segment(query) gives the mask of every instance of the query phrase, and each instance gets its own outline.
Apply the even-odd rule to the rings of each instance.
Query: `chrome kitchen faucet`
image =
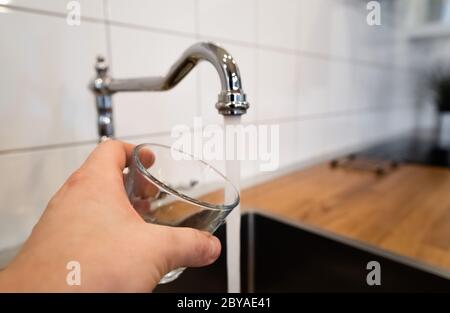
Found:
[[[215,68],[220,78],[221,88],[216,105],[217,110],[223,115],[244,115],[249,107],[246,96],[242,88],[241,76],[237,65],[232,56],[224,49],[212,43],[206,42],[200,42],[189,47],[170,69],[166,76],[122,79],[117,79],[113,78],[108,75],[108,67],[103,57],[98,57],[95,67],[97,74],[96,78],[90,83],[90,88],[93,92],[95,96],[98,115],[98,129],[100,141],[106,138],[114,137],[113,111],[112,108],[112,94],[119,92],[146,91],[164,91],[172,89],[176,85],[196,66],[199,61],[205,60],[211,63]]]

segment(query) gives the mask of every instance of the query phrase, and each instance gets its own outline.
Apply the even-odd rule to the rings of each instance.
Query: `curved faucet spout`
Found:
[[[90,85],[91,89],[96,96],[98,108],[105,103],[110,103],[110,96],[117,92],[148,91],[164,91],[169,90],[176,86],[200,61],[207,61],[213,65],[219,75],[221,86],[216,107],[221,115],[244,115],[249,107],[242,85],[241,76],[236,62],[232,56],[224,49],[212,43],[206,42],[201,42],[193,45],[186,50],[170,69],[166,76],[154,77],[148,77],[125,79],[118,79],[112,78],[107,75],[107,69],[102,58],[98,59],[96,66],[97,76]],[[106,128],[102,127],[103,131],[99,128],[100,136],[112,136],[108,129],[113,130],[112,127]],[[104,111],[99,110],[99,114]]]
[[[169,88],[175,85],[184,78],[195,65],[200,61],[205,60],[211,63],[215,68],[220,78],[222,91],[233,92],[239,92],[243,93],[241,79],[239,70],[235,60],[226,50],[212,43],[207,42],[205,43],[199,43],[195,44],[186,50],[180,59],[171,68],[167,76],[167,83]]]

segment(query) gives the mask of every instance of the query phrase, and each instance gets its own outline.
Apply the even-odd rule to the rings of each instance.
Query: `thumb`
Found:
[[[185,227],[166,227],[169,233],[167,237],[169,239],[166,246],[168,260],[168,264],[171,270],[181,267],[199,267],[211,264],[219,257],[221,250],[221,244],[218,238],[209,233],[191,228]]]

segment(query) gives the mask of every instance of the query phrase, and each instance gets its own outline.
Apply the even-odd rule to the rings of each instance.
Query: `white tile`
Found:
[[[355,82],[355,67],[348,63],[340,62],[331,62],[330,69],[332,101],[332,108],[338,111],[340,110],[354,108],[360,106],[358,99],[355,99],[353,95],[355,90],[354,88]]]
[[[261,44],[293,49],[297,49],[299,44],[300,5],[300,1],[296,0],[283,0],[279,1],[267,0],[260,0],[257,2],[258,12],[258,42]]]
[[[354,51],[354,53],[349,56],[355,55],[360,60],[364,60],[378,64],[391,64],[395,62],[393,53],[397,42],[405,40],[402,36],[398,37],[398,29],[391,25],[386,9],[383,10],[383,8],[387,8],[386,4],[382,6],[382,21],[381,25],[375,26],[368,25],[366,20],[368,12],[365,6],[365,3],[362,3],[353,8],[348,17],[351,24],[351,29],[353,29],[354,37],[349,44]]]
[[[384,111],[371,109],[371,110],[356,113],[346,117],[351,120],[351,125],[353,125],[353,128],[351,136],[352,140],[351,144],[358,145],[366,145],[371,143],[377,140],[385,134],[383,132],[389,133],[389,131],[384,118]]]
[[[327,120],[319,119],[312,119],[308,120],[299,120],[293,123],[296,127],[296,131],[297,133],[295,141],[295,148],[296,162],[298,162],[310,160],[322,154],[325,148],[327,141],[327,136],[324,135],[324,123],[327,123]]]
[[[95,101],[88,87],[88,82],[96,75],[93,67],[96,55],[105,53],[106,49],[104,25],[86,22],[76,27],[67,26],[64,19],[12,11],[0,16],[0,49],[2,56],[0,62],[2,70],[0,74],[0,121],[1,129],[0,150],[24,147],[93,139],[97,138]]]
[[[354,96],[358,94],[358,84],[356,83],[358,76],[355,66],[345,62],[334,61],[326,58],[308,57],[299,56],[297,66],[299,73],[299,78],[297,100],[297,115],[317,114],[342,111],[361,105],[360,100]]]
[[[110,20],[151,27],[191,33],[195,33],[195,0],[130,0],[126,1],[120,0],[107,0],[108,11]]]
[[[317,0],[313,1],[301,0],[300,14],[299,18],[300,22],[300,36],[299,47],[301,50],[310,51],[321,53],[331,53],[332,49],[333,34],[333,12],[338,4],[334,3],[333,1],[323,0]]]
[[[66,1],[62,0],[38,0],[40,1],[32,0],[11,0],[5,2],[9,5],[40,10],[52,12],[59,13],[67,14],[73,10],[73,6],[68,6],[71,1],[69,0]],[[88,17],[103,19],[103,0],[77,0],[80,6],[81,19],[85,16]]]
[[[280,168],[307,161],[313,161],[317,158],[327,153],[338,153],[343,151],[344,149],[353,148],[359,145],[364,144],[363,131],[366,127],[368,120],[356,115],[343,116],[339,116],[316,119],[309,119],[285,122],[278,124],[280,127]]]
[[[296,143],[298,142],[298,133],[299,135],[297,124],[289,122],[287,123],[283,123],[279,124],[280,130],[280,141],[279,154],[280,168],[285,167],[298,162],[297,147]]]
[[[435,125],[437,117],[436,116],[436,111],[434,107],[431,102],[426,102],[416,108],[416,115],[415,117],[417,125],[416,125],[418,130],[425,129],[431,129],[436,126]]]
[[[323,120],[323,129],[322,138],[324,146],[324,153],[333,153],[341,151],[346,148],[355,146],[359,141],[359,134],[360,130],[357,125],[358,116],[353,114],[343,115],[328,118]]]
[[[3,177],[0,181],[0,196],[2,200],[0,204],[0,250],[20,243],[24,241],[37,221],[52,196],[72,172],[80,166],[95,145],[87,146],[14,154],[0,156],[0,171]]]
[[[391,108],[387,108],[363,111],[340,118],[342,120],[346,120],[345,125],[338,130],[345,132],[340,134],[347,140],[341,141],[341,143],[349,146],[354,145],[365,146],[372,143],[388,140],[393,138],[396,136],[407,133],[413,129],[415,122],[415,109],[412,107],[392,106]]]
[[[297,111],[299,115],[321,113],[332,110],[335,103],[332,97],[331,86],[330,61],[322,59],[299,56],[297,58],[298,62],[299,80],[297,98]]]
[[[338,3],[333,8],[331,20],[332,44],[330,54],[333,55],[350,59],[363,60],[372,60],[374,52],[372,45],[376,48],[376,44],[377,40],[374,35],[375,31],[374,27],[367,24],[365,11],[361,10],[365,7],[363,3],[355,8],[355,6],[342,3]]]
[[[258,82],[257,86],[258,94],[258,110],[258,119],[261,120],[283,118],[295,116],[297,111],[296,102],[299,81],[298,76],[297,61],[295,55],[263,50],[259,50],[258,61]]]
[[[380,81],[377,80],[382,77],[381,76],[378,70],[374,67],[358,64],[353,64],[352,66],[354,74],[353,81],[353,88],[352,97],[354,101],[356,107],[362,108],[371,107],[379,105],[387,105],[384,102],[384,94],[380,93]]]
[[[297,152],[298,130],[296,122],[285,122],[283,123],[275,123],[267,124],[268,127],[279,127],[278,150],[273,147],[268,147],[271,154],[271,164],[275,164],[278,163],[278,168],[274,169],[275,173],[278,170],[298,162],[299,157]],[[265,160],[258,159],[253,166],[252,170],[256,175],[261,174],[267,174],[267,172],[263,171],[263,165],[267,166],[269,161]]]
[[[394,104],[395,100],[393,96],[395,92],[395,83],[393,75],[394,71],[388,68],[367,67],[363,67],[360,69],[366,73],[366,77],[364,80],[366,84],[363,88],[365,92],[366,98],[366,105],[372,107],[389,107],[390,104]]]
[[[379,64],[387,65],[396,64],[395,55],[396,41],[401,41],[401,38],[395,39],[394,34],[395,30],[385,25],[375,26],[367,28],[367,26],[364,27],[362,36],[365,36],[359,41],[358,58]]]
[[[382,62],[388,62],[390,48],[392,44],[391,41],[391,29],[387,26],[369,26],[366,21],[367,12],[363,3],[349,5],[341,1],[319,0],[313,1],[301,0],[300,15],[299,19],[300,23],[299,50],[328,55],[341,58]]]
[[[423,96],[423,87],[424,81],[423,72],[416,71],[411,69],[403,68],[399,68],[392,72],[393,79],[392,102],[396,104],[403,105],[411,104],[412,105],[417,103],[421,96]]]
[[[162,92],[120,93],[113,96],[114,108],[114,114],[117,136],[125,136],[166,131],[170,131],[172,127],[178,124],[192,125],[192,118],[198,114],[198,99],[196,89],[198,70],[194,69],[187,77],[171,90]],[[111,30],[112,46],[112,71],[114,77],[119,78],[153,76],[163,76],[188,47],[193,44],[194,40],[162,34],[156,34],[151,32],[112,26]]]
[[[364,111],[356,111],[348,114],[332,116],[325,118],[297,122],[304,128],[299,133],[300,142],[298,143],[300,151],[298,153],[299,155],[310,159],[323,154],[336,153],[341,153],[348,150],[357,150],[372,143],[391,138],[400,131],[406,129],[408,125],[400,127],[394,123],[394,119],[399,118],[386,110],[368,110]],[[411,121],[410,116],[405,119]]]
[[[246,114],[242,116],[242,122],[249,123],[256,121],[258,107],[257,98],[257,56],[257,50],[254,48],[244,47],[228,43],[220,45],[231,54],[238,64],[242,80],[242,85],[246,94],[250,107]],[[199,65],[200,81],[200,90],[201,116],[206,122],[223,124],[223,117],[218,112],[215,105],[220,88],[220,81],[217,72],[211,64],[204,62]]]
[[[300,159],[309,161],[325,154],[330,154],[341,153],[346,150],[354,148],[365,143],[368,138],[365,135],[366,129],[368,128],[371,118],[366,118],[364,114],[353,113],[351,114],[329,116],[322,118],[303,120],[298,121],[298,139],[297,143],[298,149],[297,153]]]
[[[417,110],[412,106],[405,106],[399,105],[393,107],[388,113],[386,117],[384,122],[385,128],[389,129],[390,135],[391,137],[395,135],[403,134],[410,131],[415,128],[416,122],[416,114]]]
[[[256,39],[256,0],[198,0],[198,22],[199,32],[201,36],[217,38],[223,38],[247,42],[255,43]]]

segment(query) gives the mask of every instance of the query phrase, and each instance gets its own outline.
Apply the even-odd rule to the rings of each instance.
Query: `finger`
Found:
[[[115,140],[108,140],[99,144],[91,153],[87,159],[82,166],[81,169],[85,169],[99,171],[104,171],[104,173],[108,173],[113,172],[117,173],[121,175],[123,170],[129,161],[131,157],[134,145],[127,143]]]
[[[219,239],[209,233],[191,228],[185,227],[164,227],[168,233],[168,241],[165,245],[167,250],[167,261],[171,270],[182,267],[199,267],[208,265],[214,262],[219,257],[221,250],[221,245]],[[147,225],[151,227],[155,225]]]
[[[146,168],[148,168],[152,166],[155,161],[155,156],[153,152],[147,147],[146,148],[145,146],[138,150],[138,158],[141,164]]]
[[[159,195],[159,188],[145,176],[137,171],[138,173],[133,175],[131,179],[133,179],[133,193],[135,197],[139,197],[141,199],[147,199],[151,200]],[[155,160],[155,156],[153,152],[149,148],[144,146],[138,150],[137,158],[140,163],[146,169],[150,168],[154,164]],[[137,170],[135,167],[133,170]]]

